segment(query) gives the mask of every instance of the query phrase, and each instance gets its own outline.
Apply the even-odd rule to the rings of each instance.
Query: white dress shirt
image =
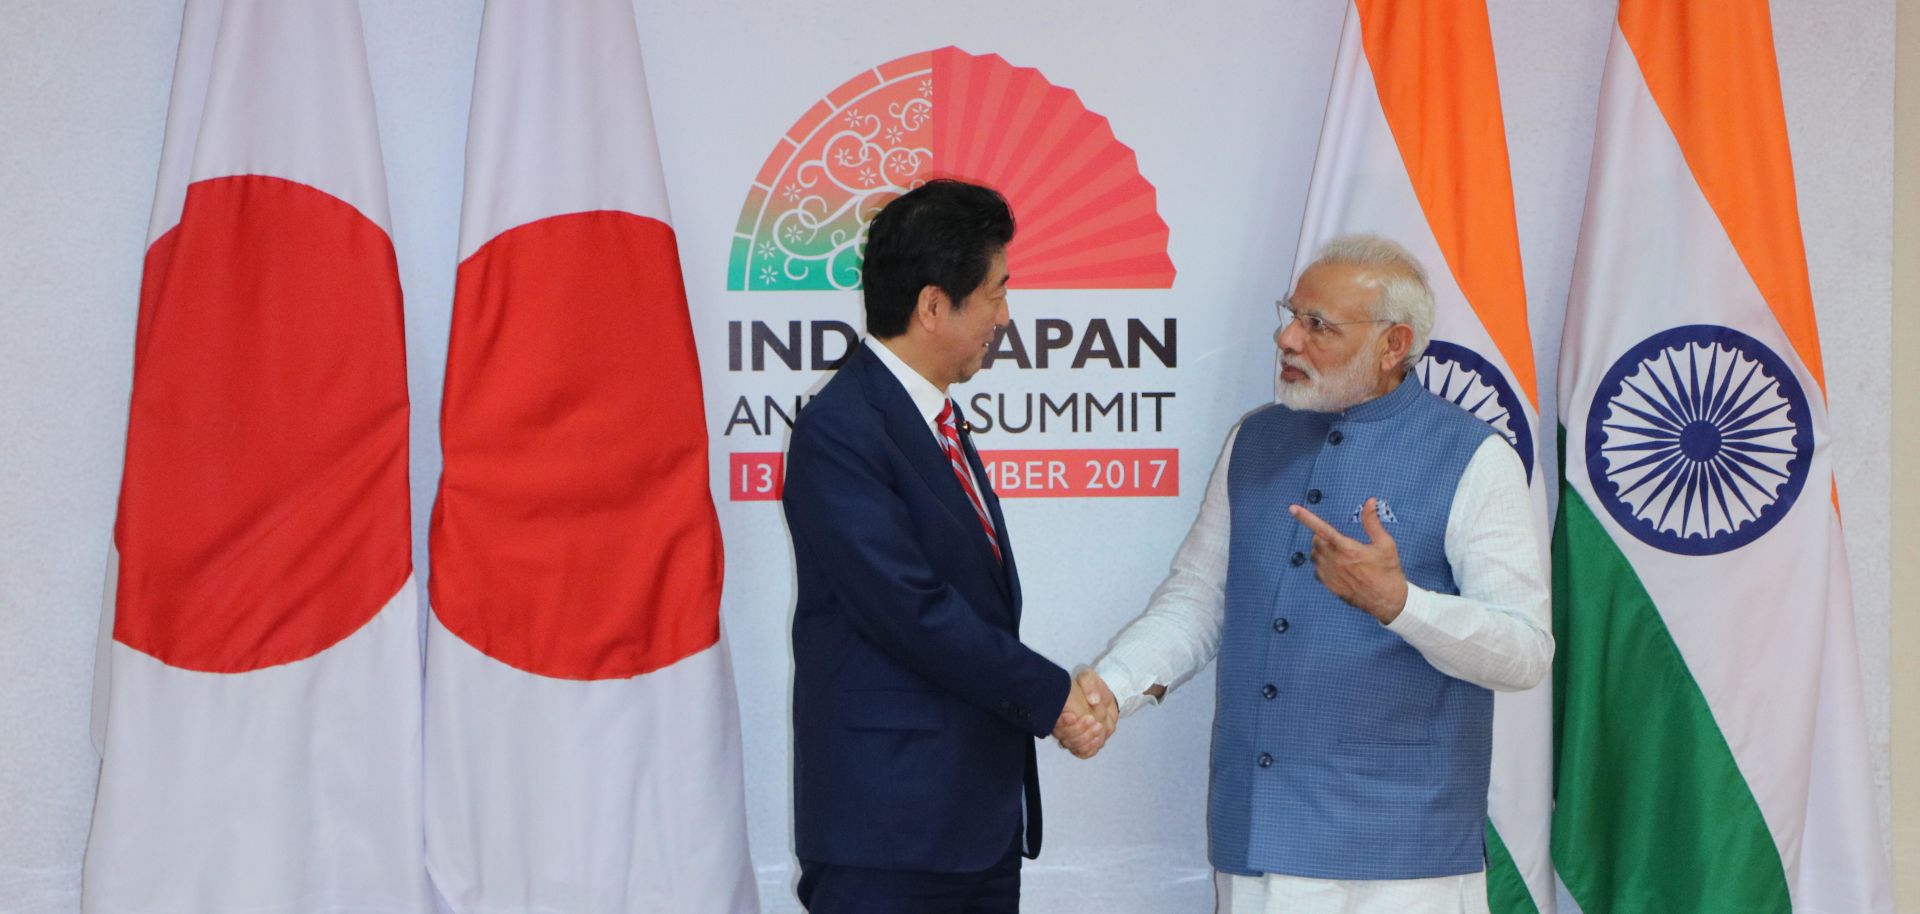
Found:
[[[1401,636],[1441,672],[1499,692],[1531,689],[1549,673],[1553,650],[1549,624],[1549,594],[1531,494],[1517,453],[1503,440],[1493,435],[1476,450],[1460,478],[1450,509],[1443,547],[1461,594],[1439,594],[1409,583],[1406,605],[1387,629]],[[1156,683],[1174,691],[1216,657],[1224,621],[1230,530],[1228,471],[1238,426],[1229,434],[1203,498],[1199,514],[1144,612],[1117,635],[1094,668],[1120,700],[1123,717],[1154,701],[1145,691]],[[1412,880],[1326,880],[1274,874],[1254,878],[1219,874],[1220,911],[1235,914],[1305,911],[1356,914],[1483,914],[1487,908],[1483,873]]]
[[[869,336],[863,343],[877,355],[904,388],[938,443],[941,439],[937,418],[948,398],[941,390],[910,366],[887,346],[884,341]]]

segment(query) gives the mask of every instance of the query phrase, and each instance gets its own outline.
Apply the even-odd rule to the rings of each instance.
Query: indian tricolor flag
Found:
[[[188,0],[185,10],[141,289],[124,470],[94,712],[103,763],[82,880],[86,912],[418,912],[430,903],[422,856],[419,614],[410,558],[407,383],[401,301],[361,23],[355,0]]]
[[[1498,83],[1486,7],[1480,0],[1358,0],[1349,8],[1314,170],[1296,262],[1296,276],[1323,243],[1345,233],[1372,232],[1400,242],[1426,266],[1436,301],[1436,323],[1426,356],[1414,371],[1430,390],[1483,418],[1517,450],[1538,496],[1536,522],[1545,530],[1545,484],[1537,466],[1537,392]],[[1487,839],[1489,904],[1496,914],[1553,910],[1554,884],[1549,855],[1551,739],[1551,694],[1545,686],[1527,692],[1497,694]]]
[[[742,914],[759,910],[746,841],[738,712],[718,615],[722,576],[722,539],[711,497],[700,373],[652,121],[638,35],[629,0],[488,0],[483,18],[467,149],[466,191],[441,428],[444,468],[432,522],[427,694],[427,857],[435,885],[453,911]]]
[[[1557,753],[1553,859],[1573,898],[1587,912],[1652,911],[1857,914],[1891,911],[1886,862],[1873,800],[1848,579],[1830,455],[1830,421],[1766,0],[1622,0],[1605,68],[1594,157],[1560,363],[1565,472],[1554,540]]]

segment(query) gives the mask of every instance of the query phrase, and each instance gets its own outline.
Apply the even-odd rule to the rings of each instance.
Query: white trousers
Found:
[[[1238,876],[1216,871],[1217,914],[1489,914],[1485,873],[1406,880],[1327,880],[1272,874],[1256,877]]]

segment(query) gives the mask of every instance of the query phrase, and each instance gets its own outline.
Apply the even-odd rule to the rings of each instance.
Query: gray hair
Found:
[[[1375,234],[1350,234],[1334,238],[1321,247],[1311,265],[1336,264],[1366,268],[1365,285],[1381,291],[1372,313],[1377,318],[1405,324],[1412,328],[1413,339],[1405,361],[1406,367],[1412,367],[1425,353],[1435,321],[1435,303],[1425,270],[1414,256],[1398,243]]]

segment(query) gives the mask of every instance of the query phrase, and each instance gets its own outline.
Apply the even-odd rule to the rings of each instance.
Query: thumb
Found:
[[[1376,498],[1369,498],[1363,507],[1361,520],[1363,529],[1368,536],[1370,544],[1392,543],[1393,539],[1386,529],[1379,515]]]
[[[1080,672],[1077,678],[1085,694],[1087,703],[1091,706],[1096,706],[1102,703],[1102,691],[1098,686],[1097,674],[1088,669]]]

